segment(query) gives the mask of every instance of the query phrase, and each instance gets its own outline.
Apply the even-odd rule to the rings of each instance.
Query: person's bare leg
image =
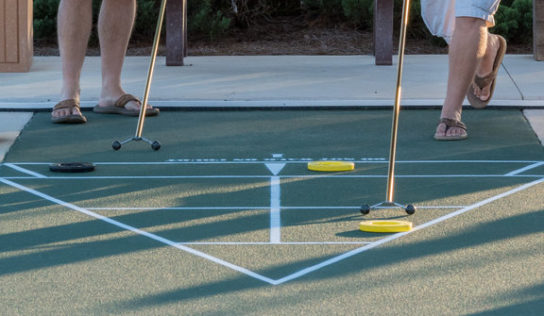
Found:
[[[486,52],[488,33],[485,21],[480,19],[467,17],[458,17],[456,20],[456,25],[452,40],[449,49],[449,72],[446,98],[443,105],[441,118],[445,118],[457,120],[461,121],[462,104],[469,86],[470,85],[480,61]],[[435,136],[460,136],[466,133],[463,129],[456,127],[452,127],[446,130],[446,124],[440,123],[436,130]]]
[[[74,99],[79,103],[80,95],[80,75],[84,60],[88,42],[92,26],[92,0],[73,1],[69,0],[62,0],[59,5],[57,20],[59,49],[62,63],[62,81],[61,100]],[[74,108],[71,114],[68,109],[60,109],[52,112],[52,117],[62,117],[72,114],[79,115],[80,111]]]
[[[102,89],[99,102],[99,106],[106,106],[113,105],[117,99],[127,92],[122,89],[121,78],[121,74],[124,60],[135,18],[136,12],[136,0],[103,0],[98,23],[98,30],[102,60]],[[125,108],[132,110],[140,110],[140,104],[136,102],[132,101],[126,104]]]

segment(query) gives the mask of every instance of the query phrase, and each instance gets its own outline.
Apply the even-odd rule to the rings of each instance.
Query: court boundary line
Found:
[[[88,210],[121,211],[128,211],[132,210],[136,211],[141,210],[143,211],[148,210],[177,210],[181,211],[202,210],[218,211],[225,210],[270,210],[271,206],[257,206],[253,207],[249,206],[219,206],[183,207],[147,207],[87,207]],[[340,209],[350,210],[353,209],[359,209],[361,205],[355,205],[351,206],[281,206],[281,209],[288,210],[317,210]],[[426,205],[417,205],[418,209],[457,209],[465,207],[467,205],[446,205],[442,206]]]
[[[27,174],[36,178],[46,178],[48,177],[44,175],[37,172],[32,171],[25,168],[23,168],[15,164],[11,163],[5,163],[2,165],[4,165],[14,170],[22,173]]]
[[[158,180],[179,179],[269,179],[271,175],[182,175],[178,176],[49,176],[43,177],[5,176],[4,179],[17,180],[62,180],[125,180],[129,179],[136,180],[145,180],[154,179]],[[517,174],[513,175],[497,174],[452,174],[434,175],[430,174],[424,175],[414,175],[410,174],[404,175],[396,173],[395,178],[414,179],[433,178],[437,179],[444,178],[541,178],[544,174]],[[277,176],[283,179],[289,179],[293,178],[304,179],[327,179],[342,178],[365,179],[380,179],[387,178],[387,175],[340,175],[336,174],[322,175],[302,175],[287,175]]]
[[[172,161],[173,159],[161,162],[95,162],[94,165],[166,165],[177,164],[181,165],[186,164],[263,164],[274,176],[278,176],[280,180],[283,178],[299,178],[303,179],[312,178],[386,178],[388,175],[372,175],[364,174],[360,175],[346,174],[312,174],[290,175],[277,175],[286,164],[306,163],[315,159],[309,158],[286,158],[273,155],[273,158],[268,158],[260,160],[257,158],[232,158],[232,162],[224,158],[207,158],[181,159],[182,161]],[[456,163],[523,163],[528,165],[506,173],[496,174],[397,174],[395,178],[465,178],[498,177],[515,177],[538,178],[544,175],[520,174],[524,172],[544,165],[544,161],[534,160],[403,160],[395,162],[401,164],[430,164],[441,163],[445,164]],[[271,175],[190,175],[166,176],[47,176],[19,166],[22,165],[36,165],[51,164],[44,162],[21,162],[19,163],[0,163],[0,166],[4,165],[14,170],[32,176],[30,177],[4,177],[5,179],[20,180],[24,180],[28,178],[65,180],[78,179],[120,179],[223,179],[249,179],[253,178],[268,179]],[[374,163],[383,164],[389,163],[381,158],[360,158],[363,160],[358,160],[351,158],[330,158],[331,160],[348,161],[370,164]],[[330,159],[328,158],[323,158],[317,160]]]
[[[302,164],[311,161],[323,161],[327,160],[350,161],[355,163],[374,164],[386,164],[389,162],[384,158],[370,158],[358,159],[346,157],[336,157],[324,158],[267,158],[263,159],[253,158],[233,158],[229,159],[221,158],[193,158],[187,159],[183,158],[175,159],[169,159],[165,161],[145,162],[92,162],[96,165],[160,165],[183,164],[252,164],[275,163],[293,163]],[[415,164],[426,163],[430,164],[441,163],[532,163],[544,163],[544,160],[397,160],[396,163],[403,164]],[[54,162],[2,162],[0,165],[10,164],[17,165],[48,165]]]
[[[368,244],[373,243],[369,241],[349,242],[348,241],[344,242],[324,241],[325,242],[315,241],[308,241],[298,242],[294,241],[286,242],[282,241],[277,243],[271,242],[178,242],[178,244],[187,245],[231,245],[235,246],[240,245],[267,245],[271,246],[282,245],[355,245]]]

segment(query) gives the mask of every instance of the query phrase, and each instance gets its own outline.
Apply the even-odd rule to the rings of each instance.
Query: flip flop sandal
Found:
[[[466,125],[462,122],[458,120],[451,119],[445,118],[441,118],[439,124],[445,123],[446,127],[445,134],[447,134],[447,132],[450,128],[455,127],[463,129],[465,131],[465,135],[447,136],[448,135],[442,136],[434,136],[434,140],[444,141],[463,140],[467,138],[469,134],[466,134],[467,129]]]
[[[483,77],[476,75],[474,78],[473,83],[477,85],[481,89],[491,84],[489,97],[485,100],[480,99],[475,93],[473,84],[471,84],[467,93],[467,98],[472,107],[477,109],[481,109],[486,107],[491,99],[494,91],[496,80],[497,75],[504,56],[506,52],[507,44],[505,39],[501,35],[497,35],[500,45],[493,65],[493,69],[491,73]]]
[[[120,97],[113,105],[109,106],[101,106],[97,105],[93,108],[93,112],[103,114],[116,114],[128,116],[139,116],[140,110],[129,110],[124,107],[129,102],[134,101],[141,104],[140,100],[134,96],[130,94],[125,94]],[[146,109],[146,117],[151,116],[155,116],[159,114],[159,109],[155,108]]]
[[[86,123],[87,121],[86,117],[82,114],[71,114],[66,116],[58,117],[51,117],[52,123],[59,124],[79,124]],[[74,98],[61,101],[54,106],[53,111],[63,109],[68,109],[72,113],[74,108],[80,109],[79,105]]]

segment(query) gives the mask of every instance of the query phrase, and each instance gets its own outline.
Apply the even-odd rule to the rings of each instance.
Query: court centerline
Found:
[[[281,194],[280,181],[280,177],[276,176],[272,176],[270,179],[270,243],[281,243],[281,205],[280,200]]]

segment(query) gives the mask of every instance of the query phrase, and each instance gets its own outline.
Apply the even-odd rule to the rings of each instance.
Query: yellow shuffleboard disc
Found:
[[[404,232],[412,230],[412,222],[393,220],[369,220],[360,222],[359,227],[360,231],[371,232],[379,232],[383,233],[400,232]]]
[[[353,162],[343,161],[311,161],[313,162],[308,162],[308,169],[313,171],[330,172],[345,171],[349,171],[354,169],[355,165]]]

